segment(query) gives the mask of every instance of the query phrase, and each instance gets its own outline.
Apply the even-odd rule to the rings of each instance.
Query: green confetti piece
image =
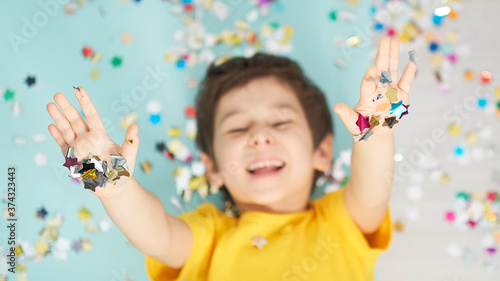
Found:
[[[14,98],[14,91],[13,91],[9,89],[8,88],[4,94],[4,98],[6,101],[11,100],[15,99]]]
[[[114,67],[116,67],[121,66],[122,62],[122,59],[120,57],[116,56],[112,59],[112,61],[111,62]]]
[[[337,13],[336,11],[332,11],[329,16],[331,17],[329,18],[333,21],[336,21],[337,19]]]
[[[462,198],[467,201],[469,200],[469,195],[465,192],[459,192],[457,195],[457,199],[460,198]]]

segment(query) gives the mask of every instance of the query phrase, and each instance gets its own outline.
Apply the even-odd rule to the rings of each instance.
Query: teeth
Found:
[[[285,164],[281,161],[273,160],[271,161],[265,161],[253,164],[249,167],[250,172],[251,171],[253,171],[256,169],[266,167],[270,167],[272,166],[280,168]]]

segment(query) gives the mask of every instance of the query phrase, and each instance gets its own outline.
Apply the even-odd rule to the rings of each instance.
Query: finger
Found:
[[[72,144],[76,137],[75,133],[71,127],[69,122],[66,118],[60,111],[55,104],[51,102],[47,106],[47,110],[54,121],[57,127],[58,128],[67,144]]]
[[[54,95],[54,99],[56,103],[61,110],[73,129],[74,133],[77,135],[82,133],[88,131],[87,125],[78,111],[69,101],[62,93],[59,92]]]
[[[56,142],[60,147],[63,154],[64,156],[68,146],[69,146],[64,139],[61,132],[60,131],[54,124],[50,124],[48,127],[49,132]]]
[[[375,65],[379,71],[388,71],[389,65],[390,44],[390,39],[387,37],[382,37],[379,43],[377,55],[375,61]]]
[[[338,103],[334,106],[334,110],[339,116],[348,130],[353,134],[359,134],[360,132],[359,127],[355,124],[358,119],[358,114],[347,105],[343,103]]]
[[[81,106],[83,112],[85,116],[89,129],[97,129],[104,130],[104,126],[100,116],[99,115],[86,90],[82,87],[74,87],[75,94]]]
[[[409,93],[409,92],[411,88],[411,84],[414,78],[417,68],[417,67],[413,62],[409,62],[400,80],[399,81],[398,85],[400,89],[407,93]]]
[[[361,83],[361,87],[360,90],[361,94],[361,98],[364,98],[372,96],[376,89],[377,84],[376,83],[376,78],[377,80],[379,74],[377,68],[374,66],[370,66],[366,72]]]
[[[399,41],[395,39],[394,39],[392,40],[391,41],[390,48],[390,52],[389,69],[391,72],[391,78],[394,83],[396,82],[398,77],[397,72],[399,59],[400,47]]]
[[[125,136],[125,139],[122,145],[122,155],[127,161],[127,165],[129,169],[129,172],[132,173],[134,168],[139,142],[138,128],[137,124],[131,124],[127,129]]]

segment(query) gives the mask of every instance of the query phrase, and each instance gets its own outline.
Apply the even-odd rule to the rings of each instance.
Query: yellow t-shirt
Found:
[[[393,229],[389,205],[384,219],[376,233],[368,241],[348,214],[343,203],[343,187],[311,202],[311,208],[306,211],[287,214],[276,214],[253,211],[243,213],[238,222],[217,209],[212,203],[202,203],[196,210],[179,215],[191,228],[193,235],[193,248],[183,267],[179,270],[171,268],[146,255],[145,259],[146,271],[152,281],[181,280],[189,281],[208,280],[220,281],[225,280],[253,281],[278,280],[286,281],[312,280],[333,280],[360,281],[373,280],[375,264],[379,255],[388,248],[392,237]],[[260,249],[252,244],[253,237],[261,235],[268,243]]]

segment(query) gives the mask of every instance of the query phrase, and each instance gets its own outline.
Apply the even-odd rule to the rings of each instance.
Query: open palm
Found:
[[[82,86],[75,89],[75,94],[81,106],[87,122],[86,123],[78,111],[68,100],[63,94],[59,92],[54,95],[54,100],[57,104],[51,103],[47,104],[47,109],[55,124],[51,124],[47,127],[50,133],[60,147],[63,155],[65,155],[68,147],[74,147],[74,156],[78,159],[78,163],[82,163],[84,158],[88,157],[89,153],[102,157],[107,163],[108,168],[112,169],[111,162],[111,154],[121,154],[126,160],[130,175],[132,176],[135,164],[137,150],[139,142],[138,131],[138,126],[135,124],[130,125],[127,130],[125,139],[122,146],[118,145],[108,136],[103,123],[99,115],[86,90]],[[96,187],[94,194],[99,197],[106,197],[116,192],[117,188],[123,184],[127,179],[127,177],[121,177],[114,186],[110,181],[104,187]]]
[[[390,135],[397,125],[399,119],[407,113],[411,83],[415,75],[417,67],[413,62],[409,62],[399,82],[397,82],[397,73],[400,48],[398,40],[391,40],[387,37],[383,37],[379,43],[378,52],[375,61],[375,65],[370,66],[366,72],[361,83],[360,92],[360,98],[358,102],[352,109],[347,105],[343,103],[339,103],[335,105],[334,110],[340,117],[348,130],[354,135],[358,135],[362,132],[357,124],[362,117],[369,120],[369,130],[372,130],[373,135]],[[383,83],[384,77],[380,80],[383,73],[389,78],[388,72],[390,72],[390,77],[385,85]]]

